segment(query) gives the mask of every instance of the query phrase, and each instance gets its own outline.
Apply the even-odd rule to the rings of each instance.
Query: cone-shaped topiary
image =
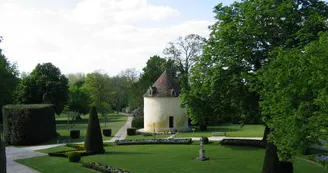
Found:
[[[0,137],[0,173],[6,173],[6,158],[5,149],[5,145],[1,138],[1,135]]]
[[[103,141],[101,132],[100,125],[97,113],[96,108],[94,105],[91,109],[89,116],[88,127],[85,142],[85,146],[84,146],[86,151],[91,152],[98,154],[103,154],[105,151],[103,145]]]

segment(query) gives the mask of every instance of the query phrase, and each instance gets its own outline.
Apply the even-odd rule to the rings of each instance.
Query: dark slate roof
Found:
[[[162,74],[156,81],[147,91],[144,95],[144,97],[178,97],[180,93],[180,88],[178,84],[174,81],[172,77],[168,75],[167,71],[165,70]]]

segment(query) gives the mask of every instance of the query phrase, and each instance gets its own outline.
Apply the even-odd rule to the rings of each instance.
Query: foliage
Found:
[[[3,54],[1,48],[0,50],[0,98],[0,124],[2,124],[2,107],[7,104],[13,104],[15,100],[14,99],[14,93],[16,88],[19,83],[18,74],[18,72],[16,64],[11,64]],[[1,36],[0,38],[0,43],[1,41]]]
[[[81,156],[80,153],[76,152],[72,151],[74,152],[68,152],[67,156],[68,154],[68,160],[71,162],[79,162],[81,160]]]
[[[66,75],[66,77],[68,80],[68,86],[70,87],[74,85],[77,85],[82,84],[85,78],[86,77],[84,73],[74,73],[76,74],[71,73],[71,74]]]
[[[177,139],[171,138],[169,139],[145,139],[127,140],[117,140],[115,141],[116,145],[131,145],[148,144],[191,144],[192,142],[192,140],[190,139]]]
[[[56,127],[54,111],[53,105],[45,104],[40,104],[38,105],[33,104],[29,105],[7,105],[3,107],[4,127],[4,137],[6,144],[13,145],[34,145],[43,143],[56,137]]]
[[[18,91],[18,101],[22,104],[39,104],[44,103],[53,104],[55,109],[56,114],[60,114],[63,110],[64,106],[67,102],[68,98],[68,81],[66,77],[60,73],[60,69],[56,67],[50,63],[46,63],[42,64],[38,64],[28,77],[23,78],[19,86]]]
[[[136,128],[127,128],[127,134],[128,136],[132,136],[136,135]]]
[[[76,84],[72,85],[69,89],[68,100],[67,107],[68,111],[77,112],[75,113],[82,114],[87,114],[89,109],[90,99],[87,93],[82,89],[82,85],[83,83],[79,84]]]
[[[6,160],[6,157],[5,144],[1,137],[0,138],[0,172],[2,173],[6,173],[6,162],[7,164]]]
[[[104,136],[109,137],[112,135],[112,130],[110,129],[103,129],[102,131]]]
[[[272,131],[269,136],[269,140],[273,142],[277,147],[279,151],[279,158],[282,160],[292,160],[297,151],[312,140],[324,137],[323,131],[327,130],[328,122],[327,114],[328,108],[326,104],[328,101],[328,89],[327,85],[328,81],[328,58],[327,60],[328,53],[327,49],[328,43],[328,32],[320,33],[320,40],[309,43],[303,50],[295,49],[285,49],[279,50],[277,58],[266,69],[262,70],[259,79],[262,83],[261,97],[263,100],[260,105],[262,111],[268,118],[266,122]]]
[[[184,37],[180,37],[174,42],[170,42],[168,43],[168,47],[164,49],[163,53],[168,56],[169,59],[173,61],[176,67],[176,69],[179,73],[178,77],[180,82],[179,83],[181,87],[185,89],[189,89],[189,81],[188,83],[189,71],[190,69],[194,64],[197,57],[201,56],[202,52],[202,49],[205,42],[205,38],[201,37],[200,35],[194,34],[189,34]]]
[[[221,146],[222,145],[237,146],[244,146],[260,148],[265,148],[266,146],[266,142],[261,140],[242,139],[224,139],[219,142]]]
[[[82,144],[66,144],[66,147],[69,147],[74,148],[78,150],[84,150],[84,145]]]
[[[76,139],[80,137],[80,130],[70,130],[70,136],[72,139]]]
[[[128,171],[115,168],[113,168],[109,166],[102,164],[94,162],[82,162],[82,166],[87,168],[95,170],[100,172],[107,173],[131,173]]]
[[[313,155],[309,156],[309,159],[315,162],[320,164],[321,165],[326,168],[328,167],[328,156],[325,154],[315,154],[317,155]]]
[[[203,140],[204,144],[209,144],[209,140],[208,137],[201,137]]]
[[[91,152],[98,154],[103,154],[105,151],[103,145],[103,141],[100,126],[98,117],[96,107],[93,106],[91,109],[89,116],[88,126],[87,133],[85,141],[85,147],[86,151]]]
[[[132,121],[132,125],[131,126],[137,129],[145,128],[144,127],[144,117],[142,116],[136,116],[138,117],[134,117]]]
[[[62,157],[67,158],[69,154],[69,153],[74,152],[80,154],[80,156],[88,156],[95,155],[96,153],[85,151],[87,150],[71,150],[67,151],[63,151],[53,152],[49,152],[48,155],[54,157]]]

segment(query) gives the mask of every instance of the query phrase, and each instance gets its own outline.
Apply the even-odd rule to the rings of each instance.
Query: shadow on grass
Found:
[[[137,152],[125,152],[111,151],[105,151],[105,154],[116,155],[131,155],[146,154],[151,154],[151,153]]]
[[[221,127],[208,127],[208,129],[206,130],[200,130],[196,128],[196,131],[194,132],[236,132],[242,130],[242,129],[229,128]]]
[[[263,150],[265,149],[253,147],[247,146],[234,146],[222,145],[218,145],[224,148],[230,149],[238,151],[252,151],[259,150]]]
[[[88,119],[81,119],[83,120],[78,120],[74,121],[74,124],[88,124]],[[126,121],[118,118],[112,118],[108,120],[107,121],[106,123],[117,122],[119,122]],[[66,125],[67,123],[68,125],[67,120],[56,120],[56,123],[57,125],[64,124]],[[100,121],[99,119],[100,123],[105,123],[105,122],[105,120],[100,119]],[[70,125],[72,122],[73,121],[70,121]],[[118,119],[120,120],[117,120]]]

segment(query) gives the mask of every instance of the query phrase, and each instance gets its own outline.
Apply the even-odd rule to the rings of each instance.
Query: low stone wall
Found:
[[[5,145],[0,136],[0,173],[6,173],[6,158],[5,149]]]

